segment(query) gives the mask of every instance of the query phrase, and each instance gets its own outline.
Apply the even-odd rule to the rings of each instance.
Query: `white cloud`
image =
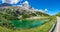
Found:
[[[23,1],[21,0],[2,0],[2,3],[14,4],[16,4],[20,1]]]
[[[48,9],[45,9],[45,11],[48,11]]]
[[[26,4],[24,3],[29,4],[28,1],[26,1],[22,3],[24,4]]]

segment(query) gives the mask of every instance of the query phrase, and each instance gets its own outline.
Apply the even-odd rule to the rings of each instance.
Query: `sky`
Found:
[[[60,12],[60,0],[10,0],[13,1],[12,4],[15,4],[20,5],[22,2],[27,1],[28,1],[30,6],[35,7],[33,8],[38,9],[41,10],[39,9],[44,10],[50,15],[53,15],[59,12]],[[0,0],[0,5],[2,2],[2,0]],[[5,0],[5,1],[6,1],[7,0]],[[16,2],[14,2],[14,1],[15,1]]]

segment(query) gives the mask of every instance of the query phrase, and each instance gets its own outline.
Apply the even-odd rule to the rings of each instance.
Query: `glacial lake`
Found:
[[[49,21],[49,19],[45,20],[11,20],[14,26],[18,29],[22,29],[33,28],[40,26],[45,23]]]

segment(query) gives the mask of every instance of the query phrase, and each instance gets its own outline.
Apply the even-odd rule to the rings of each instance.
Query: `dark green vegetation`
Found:
[[[22,8],[19,7],[5,7],[5,8],[3,7],[3,8],[0,8],[0,24],[1,26],[4,26],[11,29],[16,29],[16,27],[14,26],[14,24],[17,25],[19,24],[20,25],[19,21],[20,19],[25,19],[25,18],[28,18],[33,16],[37,16],[37,14],[41,16],[42,14],[46,14],[41,12],[34,11],[33,13],[32,11],[23,10]],[[32,25],[33,21],[28,21],[26,22],[26,21],[23,21],[21,25],[25,23],[25,24],[29,24],[31,26]],[[11,20],[15,20],[11,22]],[[17,22],[18,24],[15,24]],[[14,24],[11,23],[13,22]],[[21,15],[22,17],[20,17]],[[19,16],[20,18],[18,18]],[[36,12],[36,13],[35,12]],[[41,15],[40,14],[41,14]],[[30,23],[30,24],[29,23]],[[27,25],[28,26],[28,25]],[[18,26],[19,27],[19,26]]]
[[[4,14],[4,18],[5,17],[9,19],[14,18],[14,19],[18,17],[21,17],[18,19],[23,18],[29,18],[30,17],[39,15],[40,16],[50,16],[48,14],[36,11],[30,10],[24,10],[23,8],[19,7],[4,7],[0,8],[0,14]]]
[[[60,12],[55,15],[58,16],[59,16],[60,18]]]
[[[36,11],[31,10],[33,11],[27,10],[25,10],[20,7],[5,7],[3,8],[4,7],[0,8],[0,32],[48,32],[52,26],[52,23],[56,23],[56,17],[54,16],[49,16],[48,14]],[[30,20],[31,19],[27,20],[25,19],[27,18],[34,17],[32,16],[36,16],[39,17],[37,16],[43,17],[47,17],[47,19],[45,18],[41,19],[37,19],[33,20],[34,19]],[[49,21],[48,22],[48,20],[49,20]],[[25,29],[22,29],[23,28]]]
[[[44,19],[39,20],[33,20],[33,22],[32,23],[35,21],[39,21],[44,22],[46,23],[43,24],[43,25],[33,28],[29,29],[31,28],[26,29],[16,30],[12,30],[4,27],[0,27],[1,30],[0,31],[5,32],[28,32],[26,31],[31,32],[49,32],[50,28],[52,27],[52,23],[56,23],[56,17],[55,16],[51,16],[47,19],[50,19],[48,22],[45,22],[46,20],[46,19],[43,21],[40,21]],[[15,25],[17,24],[15,24],[17,20],[16,19],[15,23],[13,22]],[[27,22],[21,22],[24,23],[23,25]],[[30,23],[32,22],[28,22],[27,24]],[[18,24],[19,24],[19,22],[17,22]],[[27,20],[22,20],[25,21]],[[32,20],[28,20],[31,21],[32,21]],[[21,21],[20,19],[19,21]],[[14,20],[13,19],[13,21],[14,21]],[[36,23],[37,23],[38,22],[36,22]],[[16,29],[16,28],[15,27],[15,29]],[[19,25],[18,25],[18,26],[19,26]]]
[[[36,11],[36,14],[42,16],[50,16],[48,14],[39,12],[40,11]]]

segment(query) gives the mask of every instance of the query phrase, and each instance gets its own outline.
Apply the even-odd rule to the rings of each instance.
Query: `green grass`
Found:
[[[9,29],[5,27],[1,27],[0,25],[0,32],[49,32],[49,31],[52,26],[53,21],[55,24],[56,22],[56,17],[54,16],[49,17],[50,19],[50,21],[38,27],[29,29],[23,29],[17,30]],[[36,21],[37,21],[37,20],[36,19]]]
[[[21,13],[21,15],[19,15],[20,13],[18,15],[16,12],[17,9],[16,8],[18,8],[18,7],[15,8],[15,7],[9,7],[9,8],[0,8],[1,11],[0,11],[0,32],[49,32],[50,28],[52,27],[52,23],[56,23],[56,17],[55,16],[52,16],[51,17],[48,14],[42,13],[41,12],[35,11],[35,13],[32,13],[31,12],[29,13],[26,11],[24,12],[25,11],[19,8],[19,12],[23,12],[23,13]],[[18,29],[16,29],[14,30],[12,29],[13,28],[12,26],[15,26],[10,22],[10,20],[13,20],[13,19],[16,20],[16,19],[19,19],[20,20],[20,18],[17,17],[19,17],[22,16],[22,18],[21,19],[26,19],[26,18],[32,17],[32,16],[36,16],[39,15],[43,17],[46,16],[46,17],[49,16],[50,21],[45,23],[43,25],[39,26],[38,27],[32,28],[31,29],[30,28],[29,29],[20,29],[18,30]],[[33,19],[30,19],[34,21],[39,21],[40,19],[38,20],[37,19],[34,20]],[[44,20],[45,18],[40,20]],[[4,24],[1,26],[1,24]],[[31,24],[30,22],[29,22]],[[18,24],[20,24],[18,23]],[[7,26],[9,26],[7,27]],[[9,27],[11,27],[9,28]],[[13,10],[12,10],[13,9]],[[21,11],[20,11],[21,10]],[[26,14],[27,13],[27,14]],[[30,14],[31,13],[31,14]],[[44,22],[44,21],[43,21]],[[25,22],[24,22],[25,23]],[[11,29],[10,29],[11,28]]]

